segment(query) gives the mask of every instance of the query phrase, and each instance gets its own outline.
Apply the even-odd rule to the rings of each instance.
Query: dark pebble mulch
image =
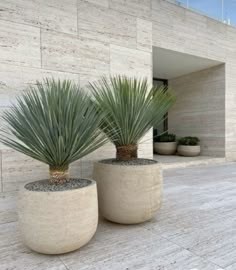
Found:
[[[122,161],[115,159],[107,159],[99,161],[101,162],[101,163],[117,165],[125,165],[123,166],[133,165],[137,166],[138,165],[145,165],[156,164],[157,162],[157,161],[149,159],[142,159],[140,158],[138,159],[126,161]]]
[[[63,191],[77,189],[85,187],[91,184],[92,183],[90,180],[84,179],[78,179],[70,178],[66,183],[62,184],[51,184],[50,185],[49,180],[41,180],[29,183],[25,185],[25,188],[28,190],[33,191],[50,192]]]

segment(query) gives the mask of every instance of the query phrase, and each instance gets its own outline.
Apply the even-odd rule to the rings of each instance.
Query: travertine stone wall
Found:
[[[9,102],[14,101],[15,95],[23,91],[30,84],[34,83],[36,79],[51,76],[62,78],[69,78],[79,82],[83,86],[89,81],[95,80],[102,75],[122,73],[132,76],[148,77],[151,83],[152,73],[152,46],[160,47],[220,61],[226,63],[225,69],[226,87],[225,91],[226,95],[225,101],[226,107],[225,135],[226,157],[230,159],[236,159],[236,108],[235,104],[236,96],[236,78],[236,51],[235,47],[236,35],[236,29],[167,2],[163,0],[100,0],[72,0],[68,1],[60,0],[0,0],[0,112],[5,108],[9,107]],[[17,189],[16,183],[26,180],[32,180],[48,176],[45,166],[1,146],[0,156],[1,160],[0,173],[1,191],[9,191]],[[108,146],[85,158],[77,164],[73,165],[72,170],[74,175],[90,176],[93,159],[98,159],[114,155],[113,146]],[[146,141],[140,145],[139,154],[144,157],[152,157],[152,141]],[[151,132],[147,136],[151,137]]]
[[[225,65],[223,64],[212,68],[193,73],[170,80],[169,83],[171,87],[175,92],[177,97],[176,103],[170,111],[168,119],[169,127],[169,131],[177,134],[177,136],[198,136],[201,140],[201,149],[203,155],[225,157]]]
[[[194,12],[169,3],[162,0],[152,0],[152,20],[153,46],[169,49],[201,57],[219,61],[225,63],[225,155],[228,160],[236,160],[236,75],[236,49],[235,45],[236,39],[236,28],[222,23]]]
[[[146,77],[152,82],[152,24],[150,20],[150,0],[140,1],[128,1],[105,0],[101,1],[87,0],[74,0],[70,1],[56,0],[23,0],[19,1],[13,0],[1,0],[0,5],[0,115],[3,110],[8,108],[18,94],[25,90],[28,86],[45,77],[66,78],[79,82],[83,86],[90,81],[97,80],[101,75],[118,74],[126,74],[130,76]],[[0,191],[15,191],[22,182],[48,177],[48,170],[47,166],[0,145]],[[72,165],[71,172],[72,176],[91,177],[92,165],[94,160],[105,158],[114,157],[115,153],[113,145],[107,145]],[[152,158],[152,139],[150,131],[139,146],[139,157]]]

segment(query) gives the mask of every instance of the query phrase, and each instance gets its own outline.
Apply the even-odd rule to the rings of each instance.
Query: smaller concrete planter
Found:
[[[178,150],[178,154],[182,156],[191,157],[198,156],[200,153],[201,152],[200,145],[193,145],[195,146],[187,145],[179,145],[177,149]]]
[[[31,249],[40,253],[49,254],[60,254],[69,252],[78,249],[86,244],[92,238],[96,231],[98,220],[98,212],[97,193],[96,182],[92,180],[84,180],[89,182],[85,187],[62,191],[45,192],[41,191],[32,191],[25,188],[25,186],[20,190],[18,208],[20,231],[21,231],[24,243]]]
[[[175,142],[155,142],[154,145],[154,151],[159,154],[162,155],[174,155],[176,153],[177,147],[177,143]]]
[[[162,192],[162,171],[159,165],[156,163],[145,165],[128,165],[108,164],[101,162],[97,162],[94,166],[94,178],[97,182],[98,188],[99,208],[102,216],[110,221],[122,224],[134,224],[144,222],[151,219],[156,213],[161,206]]]

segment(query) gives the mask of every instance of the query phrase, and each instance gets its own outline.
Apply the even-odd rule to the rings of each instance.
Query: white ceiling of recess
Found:
[[[174,78],[194,72],[209,68],[223,63],[212,60],[191,55],[174,51],[156,47],[153,47],[153,78],[170,79]]]

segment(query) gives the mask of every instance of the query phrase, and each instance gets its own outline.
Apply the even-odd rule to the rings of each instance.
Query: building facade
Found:
[[[16,95],[27,89],[28,86],[45,77],[66,78],[74,80],[84,86],[90,81],[97,80],[101,75],[118,74],[125,74],[129,76],[147,77],[151,84],[153,77],[157,77],[168,80],[171,87],[176,92],[177,102],[169,114],[169,130],[180,136],[191,135],[200,137],[204,155],[224,157],[229,160],[236,160],[236,28],[178,6],[163,0],[99,0],[51,0],[45,1],[33,0],[1,0],[0,5],[0,113],[9,107],[14,100]],[[21,182],[46,178],[48,173],[47,166],[0,145],[0,192],[16,191]],[[94,160],[110,157],[114,157],[114,146],[108,145],[71,166],[71,175],[86,177],[91,177],[92,167]],[[139,147],[139,157],[152,158],[152,132],[148,133]]]

